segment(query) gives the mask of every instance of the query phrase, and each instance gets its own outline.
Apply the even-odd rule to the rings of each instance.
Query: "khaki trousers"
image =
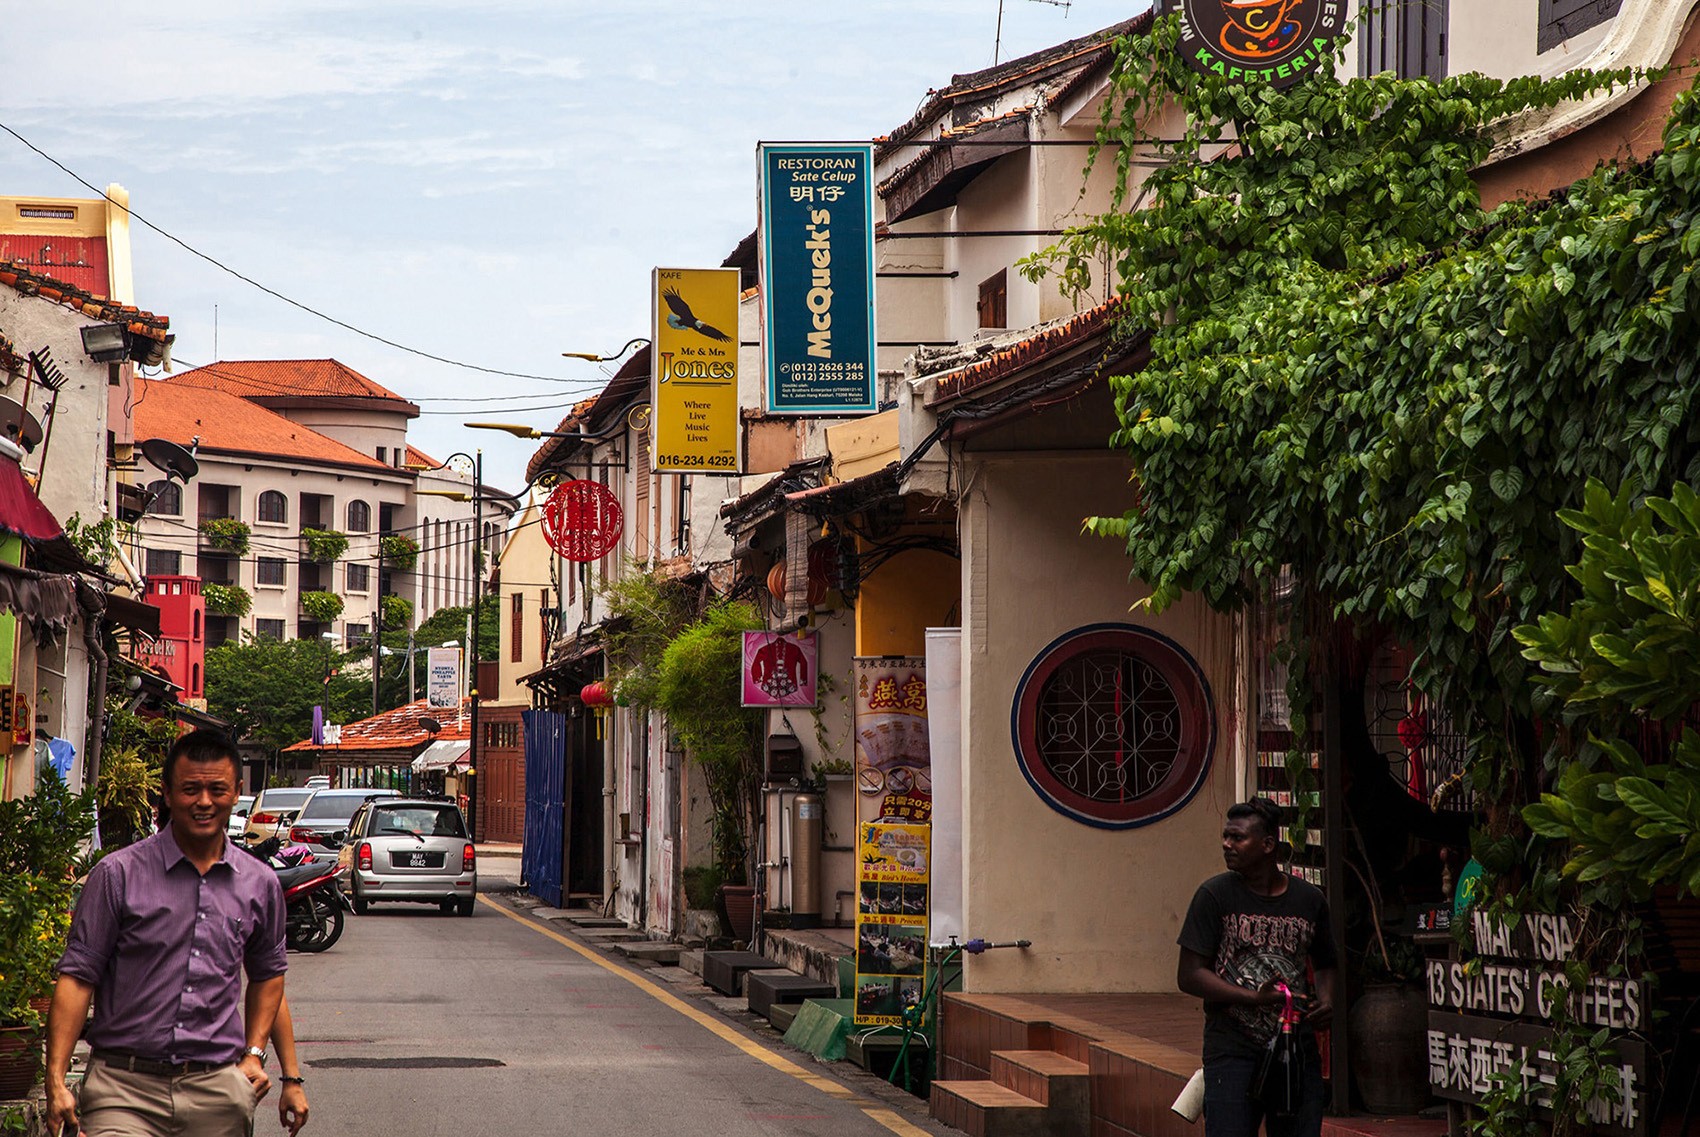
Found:
[[[173,1077],[130,1072],[93,1058],[90,1062],[82,1085],[79,1108],[82,1132],[89,1137],[247,1137],[257,1104],[253,1086],[235,1065],[204,1073]]]

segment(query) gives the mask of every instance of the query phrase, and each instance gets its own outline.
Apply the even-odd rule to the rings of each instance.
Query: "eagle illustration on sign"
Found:
[[[727,334],[695,317],[690,307],[676,289],[669,289],[663,292],[662,297],[670,311],[666,319],[668,326],[680,330],[693,330],[714,341],[725,342],[731,339]]]
[[[1278,87],[1289,85],[1327,59],[1345,21],[1345,0],[1183,0],[1180,51],[1194,69],[1240,81],[1266,82]]]

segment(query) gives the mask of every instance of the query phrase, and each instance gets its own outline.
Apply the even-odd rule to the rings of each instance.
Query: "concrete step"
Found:
[[[622,927],[616,928],[577,929],[579,936],[588,942],[601,946],[609,946],[628,943],[649,942],[645,933]]]
[[[782,1034],[789,1030],[801,1008],[802,1003],[773,1003],[767,1008],[766,1015],[771,1027]]]
[[[608,917],[604,917],[599,914],[588,914],[580,910],[564,914],[560,918],[580,929],[625,929],[629,926],[624,920]]]
[[[702,973],[705,983],[723,995],[734,996],[741,994],[741,976],[751,969],[772,969],[775,965],[772,961],[756,953],[745,951],[714,951],[702,953]]]
[[[800,1003],[809,998],[831,998],[837,995],[836,985],[786,970],[782,971],[753,971],[746,973],[746,994],[751,1012],[765,1016],[774,1004]]]
[[[1012,1089],[987,1080],[937,1081],[931,1085],[929,1103],[931,1116],[943,1123],[977,1137],[1049,1137],[1058,1132],[1051,1128],[1048,1110],[1044,1105]]]
[[[679,961],[679,966],[685,970],[696,976],[701,977],[703,973],[703,959],[704,951],[699,949],[682,950]]]
[[[737,981],[737,993],[749,1002],[751,995],[750,985],[753,978],[763,976],[776,978],[796,974],[786,969],[780,968],[770,963],[766,967],[754,968],[740,972]],[[755,1012],[753,1005],[746,1008]]]
[[[1050,1050],[991,1051],[989,1080],[1035,1100],[1051,1109],[1052,1133],[1085,1136],[1090,1132],[1090,1068],[1085,1064]]]
[[[619,942],[614,945],[614,951],[618,954],[637,960],[671,966],[678,962],[681,952],[680,945],[658,941],[646,941],[644,942]]]

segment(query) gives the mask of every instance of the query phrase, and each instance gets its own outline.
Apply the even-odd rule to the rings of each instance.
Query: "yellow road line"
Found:
[[[669,1008],[697,1023],[749,1056],[834,1098],[855,1102],[867,1101],[853,1090],[806,1069],[776,1053],[712,1015],[692,1005],[636,972],[618,965],[574,940],[481,895],[480,901],[505,916],[561,944],[608,972],[628,982]],[[927,1132],[904,1119],[893,1110],[864,1105],[861,1112],[899,1137],[931,1137]]]

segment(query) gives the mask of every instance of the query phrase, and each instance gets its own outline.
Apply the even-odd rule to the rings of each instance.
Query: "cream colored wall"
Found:
[[[500,558],[501,588],[499,682],[494,701],[497,706],[531,706],[531,689],[519,682],[519,677],[539,670],[544,663],[538,629],[541,618],[538,599],[538,582],[549,582],[553,554],[535,521],[540,510],[533,503],[523,511]],[[521,660],[512,662],[510,649],[512,630],[512,597],[517,591],[524,605]]]
[[[11,340],[19,354],[46,349],[68,380],[59,397],[54,426],[44,467],[42,449],[24,457],[22,467],[29,471],[43,471],[37,494],[61,524],[76,513],[89,525],[101,521],[105,507],[107,479],[106,452],[109,365],[93,363],[83,350],[79,329],[98,322],[42,298],[22,296],[10,288],[0,286],[0,334]],[[29,410],[45,427],[52,395],[38,382],[30,384]],[[25,379],[6,373],[0,373],[0,393],[12,400],[24,399]]]
[[[1129,503],[1128,464],[1109,455],[1028,453],[1017,456],[969,456],[961,514],[964,591],[965,916],[969,934],[999,941],[1028,937],[1034,944],[1027,952],[992,952],[969,961],[965,985],[973,991],[1173,991],[1175,936],[1196,883],[1221,870],[1218,835],[1224,810],[1239,797],[1234,756],[1243,743],[1233,727],[1234,641],[1231,622],[1188,599],[1156,617],[1128,610],[1141,594],[1127,583],[1127,560],[1115,543],[1081,536],[1081,518],[1094,513],[1122,513]],[[1208,778],[1192,801],[1173,816],[1142,828],[1114,831],[1087,827],[1051,809],[1030,789],[1013,758],[1009,716],[1018,680],[1032,659],[1059,634],[1098,621],[1144,624],[1175,640],[1198,662],[1212,690],[1218,735]]]
[[[1007,328],[1024,328],[1039,322],[1039,288],[1025,280],[1014,267],[1017,260],[1051,243],[1049,238],[1027,236],[963,238],[946,241],[946,265],[959,274],[950,282],[946,339],[969,341],[981,334],[977,309],[980,284],[1000,270],[1007,270]],[[953,213],[956,231],[1031,230],[1036,226],[1037,206],[1034,182],[1037,163],[1028,150],[1003,157],[962,189]]]
[[[377,459],[377,447],[385,447],[385,463],[398,468],[397,447],[405,454],[407,417],[398,411],[313,406],[282,408],[276,412],[346,445],[369,458]]]

